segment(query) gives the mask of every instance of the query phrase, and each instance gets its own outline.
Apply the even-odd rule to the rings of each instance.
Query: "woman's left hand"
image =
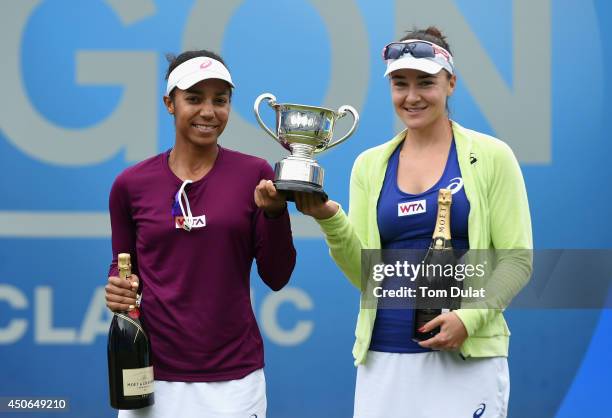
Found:
[[[257,206],[262,209],[268,217],[272,218],[280,216],[287,206],[286,200],[282,194],[277,191],[272,181],[268,180],[262,179],[256,187],[254,193],[254,199]]]
[[[458,350],[469,335],[463,323],[456,313],[452,312],[448,312],[440,315],[430,321],[421,328],[420,332],[427,332],[439,326],[441,331],[433,337],[427,340],[418,343],[421,347],[439,350]]]

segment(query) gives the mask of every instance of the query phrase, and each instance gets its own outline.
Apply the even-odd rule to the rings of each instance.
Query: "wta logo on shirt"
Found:
[[[191,228],[201,228],[206,226],[206,220],[205,215],[201,215],[203,216],[193,217],[192,220]],[[175,229],[184,229],[185,222],[185,218],[182,216],[175,216]]]
[[[195,228],[202,228],[206,226],[206,218],[204,214],[200,216],[191,218],[191,225],[185,225],[185,217],[179,203],[179,193],[177,193],[173,201],[172,210],[172,218],[174,219],[175,229],[184,229],[188,231]],[[190,209],[188,209],[188,213],[190,213]]]
[[[415,215],[427,212],[426,211],[426,200],[418,200],[420,201],[404,202],[398,204],[398,217]]]

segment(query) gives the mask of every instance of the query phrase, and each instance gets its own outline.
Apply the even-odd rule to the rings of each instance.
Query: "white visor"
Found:
[[[406,53],[404,56],[396,60],[389,62],[384,76],[387,76],[394,71],[401,69],[412,69],[422,71],[429,74],[438,74],[444,67],[450,74],[454,73],[449,65],[445,66],[440,63],[433,60],[433,58],[416,58]]]
[[[430,74],[437,74],[443,69],[447,70],[452,76],[454,73],[454,61],[452,55],[445,49],[431,42],[417,39],[409,39],[411,40],[402,41],[402,43],[423,42],[430,44],[434,47],[434,57],[415,58],[410,52],[406,52],[397,59],[387,61],[387,68],[384,75],[385,77],[394,71],[401,69],[412,69],[421,71]]]
[[[177,66],[169,75],[166,90],[166,95],[169,95],[172,90],[176,87],[182,90],[186,90],[201,81],[208,79],[218,79],[223,80],[229,83],[231,87],[235,87],[232,81],[231,76],[228,70],[220,61],[207,57],[195,57]]]

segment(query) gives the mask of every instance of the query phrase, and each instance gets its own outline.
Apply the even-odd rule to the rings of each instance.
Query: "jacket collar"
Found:
[[[451,125],[457,149],[458,155],[464,156],[466,152],[469,154],[472,144],[472,140],[466,129],[458,123],[451,120]],[[379,162],[386,164],[391,155],[397,147],[405,138],[408,129],[404,129],[394,137],[392,139],[381,145],[382,151],[379,155]]]

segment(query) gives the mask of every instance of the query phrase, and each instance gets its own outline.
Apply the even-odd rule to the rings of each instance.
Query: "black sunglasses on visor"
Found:
[[[437,51],[441,52],[442,48],[438,47],[423,41],[413,41],[408,43],[402,42],[393,42],[384,47],[383,52],[383,60],[394,60],[399,58],[407,52],[415,58],[434,58]]]

